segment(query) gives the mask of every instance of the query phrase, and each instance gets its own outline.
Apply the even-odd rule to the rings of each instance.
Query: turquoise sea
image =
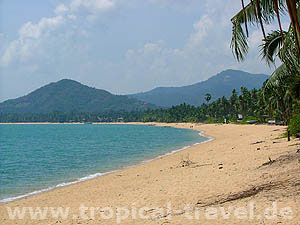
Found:
[[[28,124],[22,125],[0,125],[0,202],[5,202],[43,191],[66,185],[99,176],[111,171],[134,165],[183,148],[184,147],[205,141],[207,138],[199,135],[199,132],[193,130],[151,126],[137,125],[98,125],[86,124],[82,125],[68,124],[30,125]]]

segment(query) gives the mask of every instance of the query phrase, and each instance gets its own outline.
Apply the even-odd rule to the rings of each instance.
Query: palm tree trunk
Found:
[[[256,7],[258,19],[260,24],[264,39],[265,41],[266,39],[266,34],[265,32],[263,23],[262,18],[260,6],[260,1],[258,0],[256,0]]]
[[[241,0],[243,9],[245,24],[245,28],[247,37],[248,39],[249,35],[247,23],[247,17],[245,9],[244,0]]]
[[[280,17],[278,4],[278,0],[273,0],[273,2],[275,10],[277,17],[280,30],[282,38],[282,43],[284,40],[284,36],[281,23]]]

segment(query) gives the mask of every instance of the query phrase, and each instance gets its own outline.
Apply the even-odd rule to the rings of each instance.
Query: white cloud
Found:
[[[78,18],[75,13],[79,13],[82,11],[86,10],[90,13],[86,16],[89,21],[97,19],[97,13],[103,12],[114,8],[115,4],[113,0],[72,0],[69,6],[62,4],[58,5],[54,11],[57,16],[53,17],[45,18],[41,18],[39,22],[35,24],[30,21],[25,23],[19,30],[19,35],[18,39],[11,41],[7,46],[0,57],[0,66],[8,66],[11,62],[16,61],[25,61],[29,57],[33,55],[35,50],[44,46],[39,46],[43,39],[46,39],[48,36],[55,35],[55,31],[68,21],[74,21]],[[89,35],[86,30],[81,29],[78,34],[82,36],[88,37]],[[67,14],[71,9],[74,13]]]
[[[83,8],[84,8],[90,12],[95,13],[107,11],[115,7],[115,2],[112,0],[73,0],[70,5],[72,11],[77,11]]]
[[[69,8],[64,5],[65,4],[62,4],[58,5],[54,12],[58,15],[60,15],[64,14],[69,11]]]
[[[50,30],[55,29],[60,26],[64,23],[64,18],[61,16],[55,16],[57,17],[47,18],[42,18],[39,22],[38,24],[33,24],[32,22],[28,22],[23,25],[20,29],[19,31],[20,39],[31,38],[39,38],[43,32],[46,32]]]
[[[161,50],[161,44],[163,44],[163,42],[159,41],[161,42],[155,43],[147,43],[144,45],[143,52],[147,54],[148,53],[158,52],[158,54]]]
[[[76,20],[78,18],[75,16],[76,15],[70,14],[66,16],[71,20]]]
[[[130,49],[126,52],[125,57],[126,61],[122,65],[125,75],[125,80],[121,83],[125,83],[130,92],[134,92],[131,89],[139,84],[143,84],[140,91],[163,85],[168,86],[173,85],[188,84],[188,80],[190,77],[188,73],[187,64],[185,58],[184,52],[180,49],[176,48],[171,48],[167,47],[164,41],[159,41],[155,42],[149,42],[145,44],[140,48],[136,50]]]
[[[0,59],[0,66],[7,66],[14,60],[18,61],[23,62],[33,55],[34,50],[39,47],[39,40],[43,35],[47,35],[51,31],[55,30],[63,24],[65,20],[62,16],[58,16],[50,18],[42,18],[36,25],[31,22],[27,22],[20,28],[19,33],[19,38],[16,40],[10,42],[4,52]]]
[[[6,49],[4,53],[1,58],[0,63],[0,65],[5,66],[6,66],[11,62],[14,57],[15,53],[16,55],[17,47],[17,41],[14,41],[10,43],[10,44]]]
[[[195,33],[191,35],[190,40],[193,43],[191,44],[197,45],[201,43],[203,39],[205,39],[207,36],[210,29],[213,25],[213,21],[212,20],[208,15],[204,15],[200,20],[193,25],[195,32]]]

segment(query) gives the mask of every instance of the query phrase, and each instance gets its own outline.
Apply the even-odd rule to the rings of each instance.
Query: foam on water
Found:
[[[52,190],[58,188],[64,187],[67,186],[81,182],[96,178],[110,173],[116,172],[116,170],[114,171],[112,171],[104,173],[98,173],[89,175],[85,177],[80,178],[74,181],[69,182],[65,182],[58,184],[54,186],[39,190],[35,191],[25,194],[14,197],[12,197],[0,200],[0,203],[5,203],[28,197],[34,195]]]

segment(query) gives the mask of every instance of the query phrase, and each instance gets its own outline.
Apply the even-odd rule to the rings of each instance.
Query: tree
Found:
[[[279,32],[282,39],[286,38],[285,37],[281,24],[280,15],[288,13],[290,17],[291,21],[291,25],[293,36],[299,51],[299,38],[296,36],[300,35],[300,30],[298,14],[298,8],[299,0],[250,0],[249,4],[244,7],[244,0],[242,0],[242,9],[231,19],[232,23],[232,38],[231,45],[233,52],[236,57],[238,61],[243,61],[245,56],[248,52],[248,35],[249,37],[248,28],[248,24],[255,25],[259,25],[262,31],[263,35],[263,41],[267,43],[267,37],[264,28],[264,23],[267,24],[271,23],[277,18],[279,26]],[[245,25],[245,33],[243,29],[242,25]]]
[[[275,60],[279,59],[283,64],[275,70],[270,78],[264,86],[263,93],[264,96],[270,96],[270,93],[274,94],[269,99],[265,98],[265,102],[271,107],[282,115],[286,122],[288,122],[291,116],[293,110],[293,104],[300,96],[300,47],[299,43],[300,31],[299,18],[300,14],[299,12],[300,0],[251,0],[245,7],[244,0],[242,0],[242,9],[232,19],[232,36],[231,47],[235,56],[238,61],[243,61],[248,51],[248,37],[249,33],[248,28],[248,24],[255,25],[259,25],[263,35],[261,47],[261,52],[262,58],[266,61],[269,66],[275,65]],[[288,31],[283,31],[281,24],[281,15],[288,13],[291,22]],[[272,23],[275,20],[277,20],[279,29],[271,32],[270,34],[266,34],[264,28],[264,24]],[[246,26],[244,32],[242,25]]]
[[[212,97],[211,94],[207,93],[205,96],[205,99],[207,103],[208,104]]]

